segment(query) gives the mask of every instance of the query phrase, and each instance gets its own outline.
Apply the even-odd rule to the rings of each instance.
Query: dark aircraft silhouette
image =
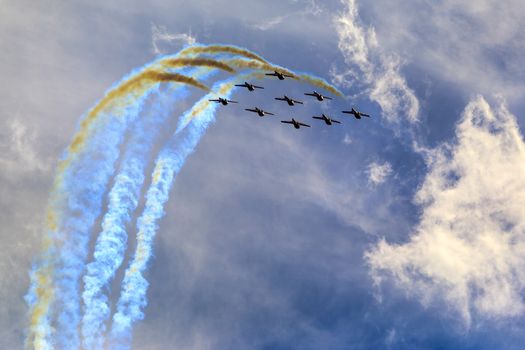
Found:
[[[226,106],[229,103],[238,103],[237,101],[229,100],[228,99],[219,97],[218,99],[209,99],[209,101],[214,102],[221,103],[221,104]]]
[[[267,112],[257,107],[253,108],[255,109],[244,109],[247,111],[253,112],[258,114],[261,118],[262,117],[266,115],[274,115],[273,113]]]
[[[267,73],[264,75],[270,76],[274,76],[278,78],[280,80],[284,80],[286,76],[287,77],[292,78],[294,77],[291,75],[286,74],[281,72],[275,71],[272,73]]]
[[[329,117],[324,114],[321,115],[323,116],[318,117],[314,116],[313,119],[323,120],[327,125],[332,125],[334,123],[341,124],[341,122],[333,119]]]
[[[254,89],[264,89],[264,87],[254,85],[247,82],[242,83],[244,84],[237,84],[234,86],[241,87],[245,87],[250,91],[254,91]]]
[[[295,103],[299,104],[303,104],[303,102],[296,100],[293,99],[285,95],[282,98],[280,97],[275,98],[276,100],[285,101],[289,104],[287,105],[294,106]]]
[[[351,114],[357,119],[361,119],[363,117],[370,117],[370,115],[360,112],[356,110],[352,107],[351,111],[342,111],[342,113]]]
[[[310,127],[310,125],[302,123],[298,121],[296,121],[293,117],[291,121],[285,120],[281,121],[281,123],[291,124],[293,125],[295,129],[300,129],[301,126],[308,127]]]
[[[305,93],[305,95],[316,97],[316,98],[318,101],[322,101],[326,99],[330,100],[333,98],[326,96],[325,96],[321,94],[316,91],[313,91],[313,93]]]

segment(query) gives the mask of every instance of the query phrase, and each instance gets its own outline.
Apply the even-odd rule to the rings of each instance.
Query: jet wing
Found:
[[[254,109],[244,109],[247,111],[254,112],[258,113],[258,111]]]
[[[366,117],[370,117],[370,115],[362,113],[360,113],[360,115]]]
[[[310,125],[299,122],[297,123],[300,125],[306,127],[310,127]]]
[[[312,96],[316,97],[318,95],[311,93],[304,93],[304,95]]]
[[[264,75],[271,76],[278,76],[278,74],[274,72],[275,73],[267,73]]]
[[[270,115],[274,115],[274,114],[269,112],[263,111],[263,114]]]
[[[294,76],[286,74],[283,73],[282,75],[285,77],[289,77],[291,78]]]
[[[239,103],[237,101],[229,100],[226,101],[229,103]]]
[[[235,86],[240,87],[246,87],[249,85],[245,84],[235,84]]]
[[[315,116],[311,118],[314,118],[312,119],[324,120],[324,118]]]
[[[220,102],[220,100],[218,99],[209,99],[209,101],[214,102]]]
[[[303,104],[303,102],[296,100],[292,100],[293,102],[299,104]]]
[[[282,98],[278,97],[274,99],[282,101],[288,101],[284,98]]]
[[[281,121],[281,123],[291,124],[295,124],[291,121]]]
[[[324,100],[325,99],[332,100],[332,99],[333,98],[329,97],[323,95]]]
[[[350,114],[354,114],[353,113],[352,111],[342,111],[342,113]]]
[[[252,84],[253,88],[264,89],[264,87],[260,86],[253,85]]]
[[[331,119],[331,122],[334,123],[341,124],[341,122],[333,119]]]

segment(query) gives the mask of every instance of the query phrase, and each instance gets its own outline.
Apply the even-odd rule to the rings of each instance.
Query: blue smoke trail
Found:
[[[78,330],[80,319],[79,281],[85,267],[90,237],[90,231],[97,218],[101,215],[103,199],[110,179],[115,170],[115,165],[120,153],[120,147],[122,143],[127,129],[140,113],[147,97],[158,88],[160,84],[153,84],[149,90],[138,100],[133,99],[124,103],[126,107],[116,111],[117,115],[107,115],[101,119],[78,163],[71,167],[65,176],[63,192],[67,194],[64,221],[61,226],[59,241],[63,241],[60,251],[56,273],[57,294],[55,303],[61,305],[56,309],[60,310],[57,321],[57,346],[61,349],[78,349],[80,345]]]
[[[106,329],[105,323],[109,317],[110,310],[108,294],[103,292],[122,263],[127,244],[127,237],[126,226],[130,221],[132,213],[136,210],[140,193],[144,180],[144,175],[148,157],[154,142],[161,130],[161,126],[165,123],[173,107],[173,101],[182,100],[187,94],[187,90],[183,87],[176,87],[168,94],[158,94],[159,101],[153,101],[152,111],[138,121],[133,130],[121,162],[122,166],[114,181],[114,184],[108,196],[109,200],[108,208],[102,223],[102,230],[97,239],[94,251],[94,261],[87,265],[87,272],[84,278],[84,291],[82,295],[84,303],[84,314],[82,322],[83,349],[102,349],[104,342],[103,334]],[[189,75],[197,75],[201,78],[207,78],[216,71],[211,70],[193,69]]]
[[[174,179],[183,166],[187,156],[191,154],[209,125],[214,121],[214,116],[217,104],[210,104],[199,116],[193,119],[187,127],[175,135],[163,149],[156,160],[152,183],[146,194],[146,204],[143,212],[137,222],[137,246],[133,259],[126,270],[121,289],[121,295],[117,305],[117,311],[113,316],[113,322],[111,332],[112,349],[130,349],[132,324],[144,318],[143,309],[147,305],[146,293],[149,284],[142,274],[145,270],[152,254],[152,244],[158,225],[158,220],[165,214],[163,207],[168,198],[171,187]],[[205,95],[196,105],[207,100],[212,95]],[[211,91],[217,91],[217,84],[224,84],[224,81],[215,84]],[[192,111],[188,111],[180,120],[185,120]],[[230,98],[231,90],[224,96]]]
[[[123,260],[127,241],[126,226],[131,219],[131,215],[136,208],[144,178],[144,169],[147,163],[147,158],[155,140],[161,130],[157,127],[165,122],[169,114],[169,105],[161,101],[158,109],[159,102],[154,104],[152,113],[142,117],[134,126],[125,152],[121,162],[122,166],[115,178],[113,187],[108,195],[109,199],[108,208],[102,223],[102,230],[97,239],[94,251],[94,261],[88,264],[84,280],[84,290],[82,296],[85,305],[82,326],[83,345],[84,349],[101,349],[103,345],[102,335],[105,330],[105,322],[109,316],[110,309],[108,303],[108,298],[103,290],[108,284]],[[185,90],[177,89],[171,94],[170,98],[180,99],[184,98]]]

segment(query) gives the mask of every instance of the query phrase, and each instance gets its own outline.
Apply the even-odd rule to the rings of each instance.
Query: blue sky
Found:
[[[218,109],[216,124],[211,126],[175,182],[155,244],[155,256],[146,278],[151,282],[145,320],[135,326],[133,349],[519,349],[524,342],[525,230],[525,145],[523,140],[525,72],[520,59],[525,55],[524,6],[520,1],[481,0],[467,4],[454,0],[415,4],[410,1],[202,1],[156,1],[147,4],[137,1],[93,2],[7,1],[0,11],[1,74],[0,95],[0,312],[0,348],[22,349],[27,309],[23,299],[29,284],[28,271],[40,248],[43,217],[56,163],[75,131],[80,116],[125,74],[162,54],[175,53],[187,43],[223,43],[243,46],[282,66],[324,77],[342,90],[348,98],[321,104],[302,95],[311,88],[293,81],[259,81],[266,89],[253,93],[237,90],[232,97],[242,103]],[[296,116],[314,125],[311,129],[297,131],[280,124],[276,118],[257,118],[242,110],[257,105],[284,117]],[[354,105],[374,116],[361,122],[338,113]],[[197,94],[177,104],[166,130],[176,126],[176,118],[192,105]],[[325,111],[344,123],[331,127],[315,123],[310,117]],[[285,93],[307,102],[302,106],[289,107],[272,98]]]

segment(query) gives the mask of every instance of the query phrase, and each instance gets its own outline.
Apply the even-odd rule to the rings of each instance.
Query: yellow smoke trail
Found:
[[[235,66],[241,68],[252,69],[256,70],[277,71],[281,72],[288,75],[292,76],[292,78],[297,80],[300,78],[296,74],[289,70],[284,68],[280,67],[264,62],[260,62],[251,60],[240,59],[236,58],[238,59],[234,59],[224,60],[230,65]],[[265,75],[262,76],[265,77]]]
[[[237,73],[234,69],[228,65],[222,62],[213,59],[197,58],[170,58],[161,60],[158,64],[163,67],[172,68],[182,67],[189,66],[205,66],[205,67],[221,69],[230,73]]]
[[[187,55],[203,53],[214,53],[212,54],[221,53],[227,53],[242,56],[253,59],[264,63],[268,62],[258,55],[248,50],[240,48],[235,46],[225,45],[211,45],[209,46],[194,46],[186,48],[179,52],[179,56]]]
[[[326,90],[342,98],[343,94],[343,93],[334,86],[328,83],[322,79],[304,73],[298,75],[300,79],[312,85]]]
[[[334,86],[321,79],[305,73],[297,74],[285,68],[282,68],[268,63],[264,63],[255,61],[236,58],[234,59],[230,59],[223,61],[228,64],[240,68],[244,68],[260,70],[277,71],[281,72],[288,75],[291,75],[293,79],[305,81],[305,82],[317,87],[324,89],[340,97],[344,96],[341,91],[340,91]]]

